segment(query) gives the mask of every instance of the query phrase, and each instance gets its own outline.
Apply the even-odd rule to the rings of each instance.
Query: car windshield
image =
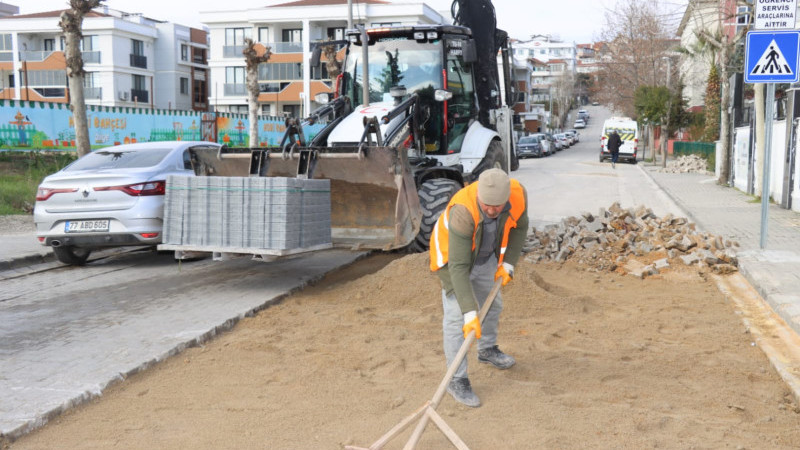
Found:
[[[154,166],[158,164],[173,150],[169,148],[150,149],[145,151],[139,150],[126,150],[116,151],[112,148],[95,151],[79,159],[64,169],[65,172],[74,171],[131,168],[144,168]]]
[[[391,87],[401,85],[405,86],[409,94],[424,90],[432,98],[434,90],[443,88],[441,45],[438,40],[428,43],[419,43],[414,40],[393,36],[380,39],[369,45],[368,60],[370,102],[393,101],[389,91]],[[354,42],[347,57],[345,71],[346,95],[354,100],[355,104],[362,103],[362,87],[363,67],[361,46]]]
[[[529,144],[538,142],[538,138],[534,136],[525,136],[527,137],[523,137],[519,140],[519,144]]]

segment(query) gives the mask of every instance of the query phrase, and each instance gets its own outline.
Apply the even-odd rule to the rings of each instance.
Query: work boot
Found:
[[[469,379],[465,377],[464,378],[454,377],[448,385],[447,392],[458,402],[470,407],[479,407],[481,403],[476,394],[472,391]]]
[[[486,349],[482,349],[478,351],[478,361],[482,363],[491,364],[500,369],[507,369],[511,367],[515,364],[515,359],[511,356],[504,353],[495,345]]]

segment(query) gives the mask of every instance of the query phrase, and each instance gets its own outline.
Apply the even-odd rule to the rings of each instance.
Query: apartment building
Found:
[[[88,105],[140,107],[203,111],[208,109],[208,95],[207,32],[201,30],[102,7],[89,12],[84,19],[81,47],[85,72],[85,98]],[[68,103],[69,95],[66,73],[65,42],[59,23],[62,10],[0,17],[0,98],[6,99]]]
[[[209,28],[210,42],[209,65],[213,81],[209,100],[213,109],[220,112],[247,112],[247,101],[245,63],[242,53],[245,38],[249,38],[271,49],[271,56],[268,62],[260,64],[258,70],[259,98],[262,114],[277,116],[288,114],[304,117],[318,106],[313,100],[317,94],[332,91],[332,82],[324,67],[310,67],[312,44],[330,39],[344,39],[344,33],[348,25],[348,0],[301,0],[253,9],[201,12],[201,20]],[[410,24],[432,24],[447,23],[447,19],[423,2],[391,3],[380,0],[361,0],[352,4],[353,27],[363,24],[368,27]]]

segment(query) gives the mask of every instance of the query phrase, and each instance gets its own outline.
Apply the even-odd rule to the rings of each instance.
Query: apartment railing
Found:
[[[143,68],[147,68],[147,57],[143,55],[131,54],[130,55],[130,65],[133,67]]]
[[[271,48],[271,53],[302,53],[303,49],[303,42],[273,42],[271,43],[262,43],[263,45]]]
[[[246,95],[247,89],[245,84],[235,84],[226,83],[224,86],[224,96],[239,96]]]
[[[246,48],[242,45],[224,45],[223,48],[223,56],[227,58],[244,58],[242,51]]]
[[[93,100],[97,100],[102,99],[102,87],[84,87],[84,95],[85,99]]]
[[[19,53],[20,61],[25,61],[34,62],[43,61],[54,52],[49,50],[47,51],[23,51]]]
[[[131,89],[131,100],[140,103],[145,103],[149,102],[149,93],[147,90],[143,90]]]
[[[97,64],[101,63],[101,51],[86,51],[82,52],[82,56],[84,63],[90,63]]]

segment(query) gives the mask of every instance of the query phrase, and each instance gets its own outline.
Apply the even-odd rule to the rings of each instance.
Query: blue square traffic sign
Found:
[[[798,61],[800,57],[800,31],[749,31],[746,36],[744,82],[749,83],[785,83],[796,82],[800,80],[798,72]]]

